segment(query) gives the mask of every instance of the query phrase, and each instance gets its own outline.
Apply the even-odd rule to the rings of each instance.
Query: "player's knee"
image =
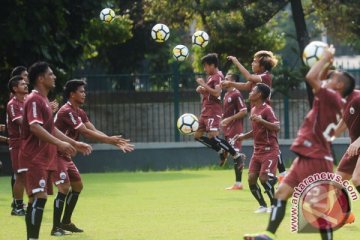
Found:
[[[57,185],[58,189],[58,191],[66,195],[66,193],[67,195],[70,189],[70,184],[66,183],[62,184],[59,184]]]
[[[80,180],[79,182],[73,183],[72,182],[71,187],[72,191],[79,192],[81,192],[83,189],[83,184]]]
[[[268,180],[269,179],[267,175],[263,175],[259,176],[259,179],[262,185],[264,185]]]
[[[203,134],[201,133],[203,132],[200,132],[196,131],[194,135],[194,139],[196,140],[200,139]]]
[[[257,182],[257,176],[254,174],[249,174],[248,177],[248,181],[249,185],[255,185]]]

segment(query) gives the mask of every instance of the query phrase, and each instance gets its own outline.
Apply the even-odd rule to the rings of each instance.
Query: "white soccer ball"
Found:
[[[192,39],[192,44],[196,46],[202,47],[203,48],[207,46],[209,42],[209,35],[204,31],[197,31],[193,34]]]
[[[173,52],[173,57],[178,61],[183,61],[188,57],[189,53],[189,51],[187,47],[183,45],[178,45],[174,47]]]
[[[328,44],[320,41],[314,41],[310,43],[305,47],[305,48],[302,56],[304,63],[306,66],[311,67],[318,61],[322,58],[324,51],[325,48],[328,47]]]
[[[193,114],[189,113],[185,113],[178,118],[177,123],[177,127],[180,132],[181,133],[185,135],[190,135],[194,134],[197,130],[199,126],[199,125],[197,117]]]
[[[110,23],[115,17],[116,16],[114,11],[112,9],[108,8],[104,8],[100,13],[100,20],[104,21],[102,22]]]
[[[169,37],[170,35],[170,31],[168,27],[164,24],[158,23],[160,24],[157,24],[152,28],[151,33],[152,38],[157,42],[161,43],[166,41]]]

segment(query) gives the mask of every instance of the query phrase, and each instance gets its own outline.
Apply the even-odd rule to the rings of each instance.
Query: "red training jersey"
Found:
[[[207,92],[206,92],[202,94],[203,98],[202,99],[202,106],[201,115],[205,117],[209,117],[218,115],[220,118],[222,115],[222,106],[221,102],[220,97],[216,97]],[[212,75],[207,78],[207,85],[212,88],[213,88],[214,90],[216,85],[220,85],[221,82],[224,78],[223,74],[219,71],[218,72]]]
[[[354,90],[346,99],[346,101],[343,112],[343,119],[346,124],[347,128],[349,129],[349,133],[351,140],[351,142],[353,142],[358,138],[360,137],[360,91],[358,90]]]
[[[47,97],[42,95],[38,91],[34,90],[27,96],[24,106],[23,123],[21,129],[21,140],[22,140],[19,157],[22,162],[27,166],[36,166],[50,170],[56,170],[56,164],[55,159],[57,147],[55,145],[45,142],[41,140],[33,134],[30,130],[30,125],[37,123],[41,125],[45,130],[51,134],[54,134],[54,123],[52,111],[50,104]]]
[[[251,121],[253,131],[254,147],[254,154],[266,152],[274,150],[275,152],[279,152],[279,148],[277,136],[277,132],[268,130],[263,124],[255,122],[256,121]],[[251,110],[251,115],[260,115],[262,119],[266,120],[268,122],[276,124],[280,124],[271,106],[265,103],[258,107],[254,106]]]
[[[323,159],[333,161],[333,158],[331,152],[330,143],[331,135],[337,124],[340,118],[343,105],[342,99],[338,93],[331,89],[325,88],[321,88],[314,96],[313,107],[306,116],[304,121],[298,132],[297,137],[291,146],[291,150],[301,156],[313,159]]]
[[[260,76],[261,79],[261,83],[263,83],[270,87],[271,89],[272,85],[272,76],[270,72],[266,71],[263,73],[257,75]],[[251,89],[253,89],[255,87],[257,83],[253,82],[252,81]]]
[[[23,117],[24,107],[24,102],[18,100],[14,95],[10,100],[7,105],[7,113],[6,118],[7,126],[9,137],[9,148],[15,149],[19,149],[20,147],[21,139],[21,126],[19,125],[15,122],[17,119],[21,119]]]
[[[243,110],[246,110],[247,108],[244,102],[244,100],[242,94],[236,89],[234,89],[227,92],[226,93],[224,97],[223,108],[224,111],[223,118],[224,119],[232,116]],[[239,131],[242,132],[243,126],[243,119],[238,119],[234,121],[233,121],[227,126],[223,128],[224,135],[228,137],[228,133],[232,130],[230,129],[235,128]]]
[[[75,140],[79,140],[79,133],[77,130],[82,124],[88,122],[89,120],[85,111],[80,108],[75,108],[72,106],[70,102],[68,102],[62,106],[57,113],[55,117],[55,126],[62,132],[69,137]]]

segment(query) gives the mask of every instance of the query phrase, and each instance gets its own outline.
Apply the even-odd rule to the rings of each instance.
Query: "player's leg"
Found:
[[[261,165],[260,174],[259,178],[261,183],[264,188],[266,193],[268,196],[270,200],[271,205],[273,206],[275,205],[274,198],[275,189],[274,187],[275,183],[276,185],[277,179],[275,175],[277,166],[278,159],[278,155],[277,153],[273,154],[269,153],[271,154],[263,154],[261,157]],[[272,211],[269,207],[268,212]]]
[[[242,176],[243,168],[239,168],[238,163],[237,161],[234,161],[235,182],[236,183],[232,186],[225,189],[229,190],[241,190],[243,189],[242,180]],[[240,152],[241,146],[242,143],[240,141],[236,141],[233,146],[236,152]],[[225,140],[230,143],[232,138],[230,137],[226,137],[225,135]]]
[[[68,172],[70,180],[71,187],[71,191],[68,194],[66,198],[64,215],[63,216],[61,227],[62,229],[73,232],[83,232],[83,230],[77,227],[76,226],[71,220],[72,215],[78,201],[79,196],[83,188],[83,185],[81,177],[78,170],[73,162],[72,161],[68,163]]]
[[[360,159],[359,161],[360,155],[357,155],[358,159],[352,176],[352,181],[356,188],[359,193],[360,193]]]
[[[12,195],[12,199],[11,208],[13,209],[15,208],[15,204],[14,191],[15,177],[16,179],[15,173],[12,173],[11,177],[11,181],[10,184],[11,182]]]
[[[27,210],[25,219],[27,228],[27,233],[28,239],[39,239],[39,233],[43,215],[44,209],[47,199],[47,185],[46,181],[48,178],[48,171],[37,166],[35,167],[30,167],[26,175],[26,189],[29,196],[29,202]]]
[[[24,204],[23,204],[24,184],[24,174],[19,173],[15,173],[15,181],[13,190],[14,202],[15,205],[13,209],[12,210],[11,215],[18,216],[25,216]]]
[[[267,209],[267,205],[264,199],[260,188],[257,182],[261,166],[257,159],[253,156],[251,160],[250,159],[249,171],[248,180],[249,188],[252,194],[259,204],[259,208],[254,212],[256,213],[261,213],[266,212]]]
[[[206,121],[207,123],[207,118],[205,118],[202,116],[200,116],[199,122],[199,126],[197,131],[195,132],[194,136],[195,140],[210,148],[211,148],[217,152],[221,152],[221,149],[219,145],[214,141],[203,135],[207,132],[207,126]]]

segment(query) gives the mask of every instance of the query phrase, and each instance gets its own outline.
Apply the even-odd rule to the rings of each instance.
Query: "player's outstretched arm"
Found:
[[[249,83],[249,81],[245,83],[237,82],[226,81],[222,81],[221,84],[222,86],[230,88],[233,87],[241,91],[251,91],[251,87],[252,85],[250,81]]]
[[[228,56],[227,59],[233,62],[234,65],[237,66],[237,67],[246,80],[249,81],[256,83],[262,82],[262,81],[261,77],[255,74],[251,74],[240,62],[236,57],[232,56]]]
[[[36,123],[32,123],[30,126],[30,131],[38,138],[43,141],[57,146],[58,150],[62,153],[66,155],[71,156],[76,154],[76,150],[72,145],[67,142],[63,141],[60,139],[52,135],[41,126],[40,124]]]
[[[321,81],[327,79],[323,76],[326,76],[328,68],[331,66],[332,61],[335,51],[335,49],[331,45],[330,47],[325,49],[324,52],[323,57],[317,62],[313,65],[309,71],[306,76],[306,80],[310,85],[315,93],[319,91],[321,87]]]
[[[76,150],[77,151],[81,152],[84,155],[89,155],[92,151],[92,147],[88,144],[81,142],[76,141],[71,138],[70,138],[64,134],[59,130],[56,127],[55,129],[55,133],[54,135],[61,140],[68,143],[72,145]]]
[[[205,83],[204,79],[200,78],[197,78],[196,81],[200,86],[204,88],[205,92],[206,91],[210,94],[216,97],[218,97],[222,94],[221,93],[222,90],[220,85],[216,85],[215,88],[212,88]]]
[[[233,140],[236,141],[242,141],[248,139],[253,138],[253,130],[250,131],[244,134],[239,134],[234,136]]]
[[[2,142],[9,143],[9,138],[4,136],[0,136],[0,141]]]
[[[350,145],[347,150],[347,152],[351,158],[352,157],[358,155],[359,155],[360,147],[360,137],[358,138],[352,143]]]
[[[222,126],[226,126],[233,121],[235,121],[235,120],[244,118],[247,114],[247,109],[244,109],[235,114],[229,117],[222,120],[221,123]]]
[[[347,127],[343,119],[340,119],[340,120],[335,128],[333,136],[331,138],[332,141],[336,139],[335,138],[339,137],[347,128]]]

